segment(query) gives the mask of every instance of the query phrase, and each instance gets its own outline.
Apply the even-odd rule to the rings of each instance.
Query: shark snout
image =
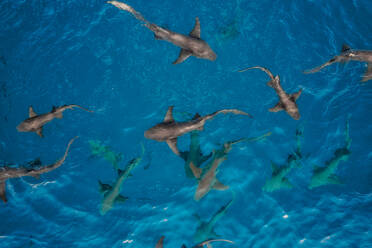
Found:
[[[19,132],[27,132],[27,128],[25,124],[25,122],[24,124],[23,122],[19,124],[16,128],[18,131]]]

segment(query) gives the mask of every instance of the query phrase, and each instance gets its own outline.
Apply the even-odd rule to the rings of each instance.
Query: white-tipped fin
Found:
[[[33,107],[31,106],[29,106],[29,118],[31,118],[37,116],[37,115],[33,109]]]
[[[180,156],[180,153],[177,147],[177,138],[172,138],[174,139],[168,139],[166,142],[170,148],[173,152],[174,153],[179,156]]]
[[[178,57],[173,63],[174,64],[179,64],[186,60],[188,58],[192,55],[192,52],[189,51],[184,49],[181,49],[180,53]]]
[[[163,121],[166,122],[172,122],[174,121],[173,114],[173,110],[174,106],[170,106],[170,108],[169,106],[167,112]]]
[[[200,39],[200,35],[201,31],[200,26],[200,22],[198,17],[196,17],[195,20],[195,24],[193,29],[190,33],[189,36],[195,38]]]
[[[281,102],[280,102],[272,108],[269,109],[270,112],[278,112],[282,110],[284,110],[284,108]]]
[[[3,201],[5,203],[7,202],[6,193],[6,188],[5,181],[0,181],[0,197]]]

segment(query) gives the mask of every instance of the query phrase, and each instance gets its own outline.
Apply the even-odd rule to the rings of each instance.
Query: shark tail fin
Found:
[[[124,3],[117,1],[107,1],[107,3],[111,4],[116,7],[122,10],[127,11],[132,14],[135,18],[147,24],[150,24],[142,15],[130,6]]]

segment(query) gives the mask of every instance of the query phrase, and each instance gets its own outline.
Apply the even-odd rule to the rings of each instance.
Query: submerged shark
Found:
[[[118,166],[122,159],[123,155],[122,153],[117,153],[112,150],[110,146],[104,145],[101,141],[97,140],[89,140],[88,143],[90,144],[91,152],[92,156],[98,156],[102,157],[113,165],[115,169],[118,169]]]
[[[211,191],[211,189],[220,190],[225,190],[230,187],[223,184],[217,180],[216,176],[218,172],[218,168],[221,163],[227,159],[227,155],[230,151],[232,149],[232,145],[240,142],[245,139],[238,139],[240,140],[225,143],[220,150],[214,150],[211,160],[205,167],[201,168],[196,167],[191,161],[190,166],[195,178],[198,180],[198,186],[194,196],[194,200],[198,201]]]
[[[192,247],[193,248],[202,248],[206,246],[208,247],[206,248],[212,248],[212,247],[211,243],[216,242],[226,242],[234,244],[232,243],[235,243],[229,240],[221,239],[211,239],[202,242]],[[155,247],[156,248],[163,248],[164,238],[166,237],[162,236],[157,243]],[[183,244],[181,247],[182,248],[187,248],[186,245]]]
[[[195,25],[193,29],[188,36],[178,33],[172,31],[161,27],[146,20],[141,14],[136,11],[130,6],[124,3],[116,1],[109,1],[107,2],[122,10],[127,11],[134,15],[135,18],[143,22],[145,27],[154,32],[155,38],[159,40],[164,40],[169,42],[181,48],[179,56],[172,64],[177,64],[181,63],[191,56],[199,58],[207,59],[212,61],[216,60],[217,56],[214,52],[206,42],[199,37],[201,32],[199,18],[196,18]]]
[[[318,166],[314,166],[313,175],[309,187],[311,189],[321,186],[329,184],[342,184],[342,183],[335,173],[340,162],[343,161],[347,161],[351,153],[350,150],[351,143],[351,139],[349,135],[349,124],[348,119],[346,123],[345,138],[345,146],[338,149],[334,152],[334,156],[328,161],[327,161],[325,166],[323,167]]]
[[[193,165],[199,168],[206,161],[212,156],[212,153],[205,155],[202,152],[200,146],[199,135],[199,131],[192,131],[190,135],[190,146],[189,151],[186,151],[180,152],[180,157],[185,161],[185,165],[184,165],[186,176],[192,178],[194,177],[193,173],[190,168],[190,163],[193,163]]]
[[[88,112],[93,112],[78,105],[72,104],[70,105],[66,105],[59,107],[53,107],[52,111],[48,113],[39,115],[35,113],[32,106],[29,107],[29,118],[25,120],[17,126],[17,130],[20,132],[34,132],[40,136],[41,137],[43,137],[43,134],[42,129],[44,125],[56,118],[62,119],[62,113],[67,109],[72,109],[76,107],[80,108]]]
[[[259,66],[254,66],[256,67],[252,67],[241,70],[238,72],[242,72],[253,69],[259,69],[267,73],[271,80],[267,83],[267,85],[273,88],[276,92],[279,98],[279,103],[275,106],[274,107],[269,109],[270,112],[277,112],[283,110],[285,110],[293,119],[298,120],[300,119],[300,115],[298,107],[296,103],[296,101],[302,93],[302,89],[301,88],[298,92],[291,94],[287,94],[283,89],[281,86],[279,76],[277,75],[274,77],[272,73],[267,69]]]
[[[300,137],[302,137],[302,131],[299,127],[296,132],[296,137],[297,143],[296,141],[297,146],[295,152],[289,155],[287,159],[287,163],[285,165],[279,166],[271,162],[272,173],[272,177],[268,180],[266,182],[262,189],[262,190],[267,192],[271,192],[282,189],[283,188],[289,189],[293,188],[293,186],[290,182],[286,176],[290,173],[290,171],[296,167],[300,167],[300,161],[302,157],[301,150],[301,146]]]
[[[1,167],[0,170],[0,197],[5,203],[7,202],[6,191],[6,180],[12,178],[18,178],[27,176],[31,176],[37,178],[39,178],[41,174],[43,174],[51,171],[56,169],[61,166],[64,162],[68,154],[71,145],[77,137],[74,137],[74,138],[70,140],[68,144],[63,157],[56,162],[52,164],[36,168],[23,167],[17,168],[7,167]],[[40,164],[38,159],[35,159],[36,162],[31,164],[35,164],[39,165]]]
[[[327,62],[317,67],[310,70],[304,72],[305,74],[314,73],[319,71],[325,67],[337,62],[344,63],[351,61],[354,61],[367,62],[367,67],[366,71],[363,76],[361,82],[365,82],[372,79],[372,51],[370,50],[352,50],[349,46],[345,45],[343,45],[341,52],[341,54],[334,57]]]
[[[202,240],[206,240],[220,236],[215,233],[214,228],[215,224],[225,215],[228,209],[233,203],[235,199],[235,193],[233,199],[219,209],[211,218],[208,222],[203,222],[197,214],[194,215],[197,219],[199,222],[199,224],[194,235],[194,241],[197,243],[204,241]]]
[[[196,114],[193,120],[184,122],[175,122],[172,111],[173,111],[173,106],[170,106],[163,121],[151,128],[144,132],[144,136],[148,139],[152,139],[161,142],[166,141],[168,145],[171,149],[176,155],[180,156],[180,153],[177,147],[177,139],[178,137],[195,130],[203,130],[204,125],[206,121],[213,118],[217,115],[223,113],[223,114],[230,113],[242,115],[246,115],[250,116],[249,114],[239,110],[235,109],[225,109],[214,112],[214,113],[203,116]]]
[[[113,185],[105,184],[104,184],[100,181],[99,180],[100,190],[101,192],[104,196],[100,210],[100,212],[103,216],[105,214],[113,207],[114,203],[123,202],[124,202],[129,198],[124,196],[120,194],[122,187],[123,182],[129,177],[132,176],[131,172],[135,167],[141,163],[145,150],[143,144],[142,145],[142,155],[139,157],[133,159],[129,162],[124,170],[119,169],[117,170],[118,174],[118,176],[114,184]]]

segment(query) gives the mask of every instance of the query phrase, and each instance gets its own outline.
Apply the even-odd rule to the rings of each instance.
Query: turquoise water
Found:
[[[0,163],[21,166],[39,157],[44,164],[53,163],[62,156],[69,140],[79,134],[64,164],[59,168],[36,179],[31,177],[8,180],[6,184],[8,203],[0,205],[0,247],[154,247],[161,235],[166,236],[164,247],[180,247],[183,243],[190,247],[196,243],[194,236],[199,223],[194,213],[206,222],[235,195],[235,200],[215,225],[215,232],[222,238],[232,240],[236,244],[216,243],[213,247],[372,247],[372,132],[371,119],[372,81],[361,84],[360,79],[365,70],[365,63],[354,62],[332,65],[315,74],[304,75],[303,71],[319,65],[339,53],[344,42],[354,49],[372,50],[372,2],[367,0],[343,1],[247,1],[133,1],[127,2],[150,21],[186,35],[192,28],[197,15],[201,20],[201,36],[219,56],[215,62],[192,57],[180,65],[171,65],[178,55],[180,49],[167,42],[154,40],[153,34],[127,12],[121,11],[103,1],[4,1],[0,3]],[[208,122],[200,135],[200,146],[204,154],[220,148],[222,143],[243,138],[256,137],[268,132],[273,134],[258,142],[242,142],[235,145],[219,168],[218,180],[231,187],[225,191],[212,191],[198,202],[193,200],[197,182],[185,176],[184,161],[172,153],[166,144],[144,139],[145,130],[162,121],[169,105],[175,105],[175,120],[182,121],[197,113],[204,115],[225,108],[236,108],[252,113],[254,119],[236,115],[221,115]],[[108,184],[115,181],[117,173],[109,162],[101,157],[92,155],[90,140],[98,140],[123,157],[118,166],[122,168],[132,159],[141,155],[141,142],[145,148],[143,159],[123,185],[122,194],[130,198],[124,203],[117,203],[105,216],[99,212],[103,196],[99,191],[98,180]],[[235,72],[239,69],[257,65],[264,66],[280,76],[283,88],[289,93],[304,89],[298,103],[302,119],[295,121],[284,112],[272,113],[266,110],[276,105],[278,99],[273,89],[267,86],[268,77],[261,71]],[[343,184],[308,189],[315,164],[322,166],[333,157],[335,150],[345,146],[344,129],[349,115],[351,142],[349,160],[340,162],[336,172]],[[296,128],[303,126],[301,165],[286,175],[294,187],[268,193],[261,190],[272,173],[270,163],[285,165],[288,156],[296,149]],[[57,119],[45,125],[43,139],[32,133],[19,133],[15,127],[28,116],[28,107],[32,104],[36,113],[45,113],[63,104],[78,104],[95,111],[91,114],[78,109],[65,111],[63,119]],[[190,134],[179,138],[179,150],[188,150]]]

